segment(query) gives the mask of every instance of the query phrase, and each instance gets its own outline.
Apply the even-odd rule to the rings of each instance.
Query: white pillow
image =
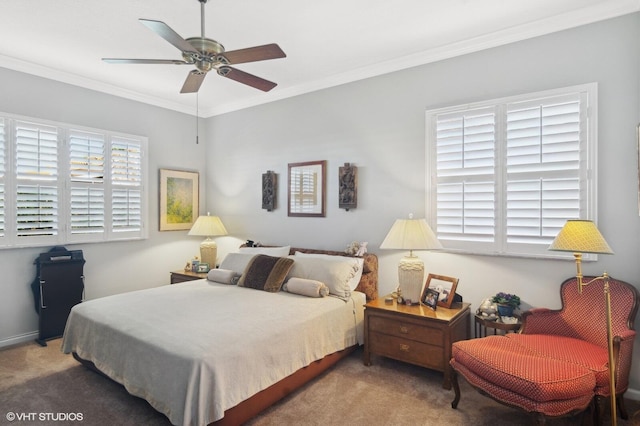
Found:
[[[326,297],[329,293],[329,289],[325,284],[319,281],[293,277],[284,284],[283,289],[288,292],[311,297]]]
[[[360,281],[363,271],[364,258],[360,257],[341,256],[318,253],[307,253],[296,251],[294,256],[309,257],[314,257],[321,258],[334,261],[340,261],[355,262],[358,268],[354,276],[350,279],[348,283],[349,287],[352,291],[356,289]]]
[[[294,263],[287,277],[289,279],[293,277],[319,281],[325,284],[329,289],[329,293],[345,300],[349,299],[351,294],[351,289],[348,284],[350,279],[356,274],[357,264],[350,261],[337,261],[319,257],[289,256],[294,259]]]
[[[242,275],[249,261],[256,255],[252,253],[228,253],[219,266],[220,269],[226,269],[232,271],[238,275]]]
[[[285,257],[289,255],[290,251],[290,246],[284,246],[280,247],[240,247],[238,252],[242,253],[261,254],[277,257]]]
[[[233,270],[223,269],[212,269],[207,273],[207,280],[212,281],[219,283],[226,284],[234,284],[233,279],[238,275]]]

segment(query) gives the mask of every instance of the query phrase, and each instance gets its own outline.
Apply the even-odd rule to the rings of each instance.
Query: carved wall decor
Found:
[[[277,181],[277,176],[275,172],[269,170],[266,173],[262,174],[262,209],[266,209],[268,211],[273,211],[276,207]]]
[[[345,163],[343,167],[339,167],[339,208],[343,208],[347,211],[352,208],[357,208],[357,167],[352,165],[351,163]]]

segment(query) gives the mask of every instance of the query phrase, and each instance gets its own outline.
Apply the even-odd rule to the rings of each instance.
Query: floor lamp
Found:
[[[549,250],[573,252],[575,259],[577,272],[576,276],[580,295],[582,292],[582,288],[598,280],[603,280],[606,312],[610,390],[611,422],[613,426],[617,426],[615,374],[615,363],[613,341],[609,277],[606,272],[601,276],[592,279],[584,283],[581,266],[582,260],[582,253],[605,254],[613,254],[613,252],[593,222],[588,220],[568,220],[549,248]]]
[[[409,300],[413,303],[419,303],[424,283],[424,262],[417,256],[413,255],[413,250],[425,250],[442,249],[441,244],[427,223],[425,219],[413,219],[411,214],[408,219],[400,219],[396,220],[381,245],[380,249],[398,249],[409,250],[409,255],[402,258],[398,267],[399,288],[401,296],[405,301]]]

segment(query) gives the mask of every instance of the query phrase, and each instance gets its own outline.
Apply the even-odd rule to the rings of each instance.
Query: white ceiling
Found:
[[[275,42],[286,52],[287,58],[237,65],[237,68],[278,83],[277,88],[265,93],[210,72],[198,94],[199,115],[207,117],[442,59],[630,13],[640,10],[640,0],[315,0],[209,0],[205,7],[205,35],[223,44],[227,51]],[[195,0],[0,0],[0,66],[191,114],[196,114],[196,94],[179,94],[191,65],[115,65],[102,62],[101,57],[170,59],[182,59],[179,51],[139,22],[138,17],[163,21],[184,38],[200,35],[200,2]]]

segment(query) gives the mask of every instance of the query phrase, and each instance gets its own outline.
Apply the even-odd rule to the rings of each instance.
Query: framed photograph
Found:
[[[422,296],[423,300],[426,296],[426,292],[430,289],[438,293],[437,305],[447,308],[450,308],[452,304],[459,279],[440,275],[429,274],[425,285],[425,289]]]
[[[318,161],[288,164],[288,216],[293,217],[325,217],[325,206],[326,190],[325,181],[326,161]]]
[[[199,263],[197,267],[197,271],[195,272],[201,273],[205,273],[209,272],[210,268],[208,263]]]
[[[439,292],[434,289],[425,286],[421,299],[421,302],[425,305],[434,310],[436,310],[438,302],[439,296]]]
[[[184,171],[164,169],[160,169],[159,220],[159,231],[189,230],[198,217],[199,207],[199,172]]]

